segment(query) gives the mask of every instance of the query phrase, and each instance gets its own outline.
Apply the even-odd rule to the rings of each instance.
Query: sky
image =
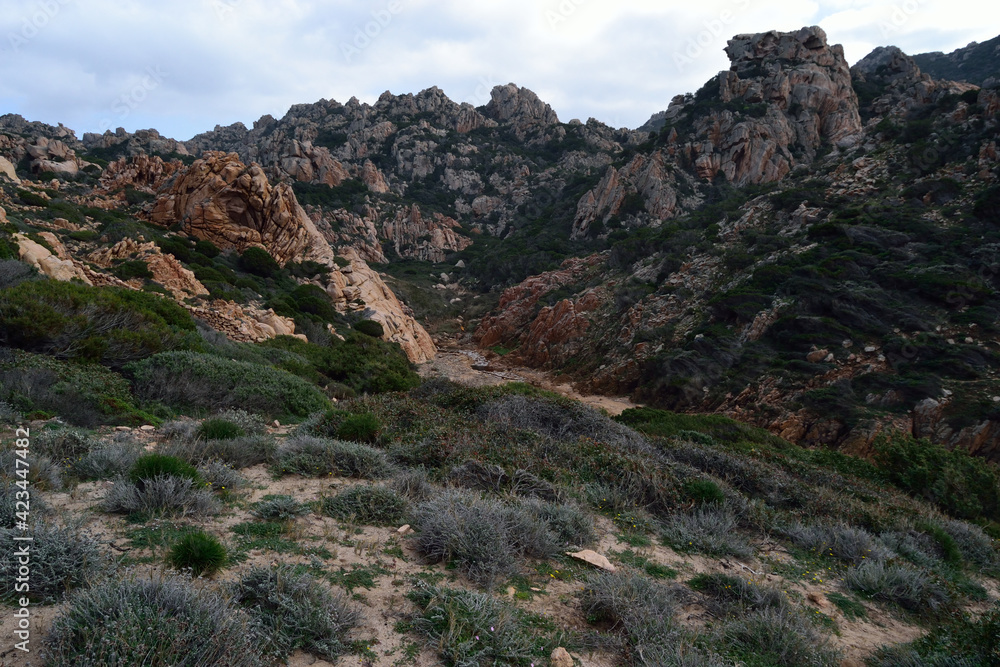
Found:
[[[820,25],[831,43],[841,43],[852,65],[877,46],[895,44],[908,53],[950,50],[995,37],[1000,30],[1000,4],[971,0],[713,0],[675,2],[671,0],[163,0],[0,0],[0,112],[89,132],[156,128],[165,136],[184,140],[216,126],[242,122],[249,127],[264,113],[281,118],[291,105],[324,99],[374,101],[386,90],[399,95],[438,86],[454,101],[485,105],[494,86],[511,82],[534,90],[563,120],[595,118],[615,127],[636,127],[667,106],[674,95],[694,91],[720,70],[729,69],[723,49],[732,35]]]

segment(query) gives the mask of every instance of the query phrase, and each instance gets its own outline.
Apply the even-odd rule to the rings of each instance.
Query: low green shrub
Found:
[[[171,476],[186,479],[196,483],[201,481],[200,476],[195,468],[181,459],[156,453],[149,453],[138,458],[133,465],[129,472],[129,480],[140,489],[146,481],[163,476]]]
[[[252,568],[229,588],[235,602],[244,608],[263,630],[268,639],[268,654],[276,660],[285,661],[293,651],[303,650],[332,661],[350,649],[346,636],[360,622],[361,614],[350,605],[342,594],[333,592],[309,575],[298,573],[290,566],[284,565],[276,568]]]
[[[219,418],[211,418],[203,421],[200,425],[197,432],[198,437],[208,440],[230,440],[236,438],[245,436],[246,432],[241,427],[234,423],[225,419]]]
[[[826,525],[820,524],[809,526],[795,524],[784,530],[795,545],[819,557],[832,557],[856,565],[868,560],[883,561],[895,555],[865,530],[844,525]]]
[[[140,291],[110,287],[92,287],[75,283],[50,280],[22,282],[0,293],[0,344],[67,359],[97,362],[115,368],[166,350],[189,347],[195,343],[187,333],[196,331],[194,321],[185,309],[172,300]]]
[[[54,620],[42,655],[48,665],[74,665],[80,667],[103,667],[109,665],[170,665],[190,667],[205,665],[226,665],[232,667],[264,667],[270,663],[261,653],[268,640],[263,631],[241,610],[236,609],[224,596],[205,588],[197,588],[181,577],[154,578],[132,575],[110,580],[71,599],[67,607]]]
[[[709,479],[690,479],[682,484],[682,490],[690,499],[700,504],[711,503],[722,503],[725,499],[725,495],[716,483]]]
[[[324,498],[321,505],[323,513],[334,518],[345,520],[349,519],[359,524],[385,526],[398,525],[402,522],[407,506],[406,500],[388,487],[380,486],[368,486],[356,485],[348,488],[333,496]]]
[[[379,432],[382,430],[382,426],[378,419],[373,415],[369,413],[362,414],[352,414],[347,416],[341,422],[337,432],[338,439],[367,443],[373,443],[377,441]]]
[[[240,256],[239,260],[240,268],[249,273],[267,278],[275,276],[280,270],[280,266],[266,250],[258,247],[248,247]]]
[[[882,647],[867,662],[873,667],[974,667],[1000,664],[1000,606],[995,605],[977,618],[964,613],[948,622],[934,626],[928,634],[909,644]]]
[[[183,535],[172,547],[167,557],[168,563],[178,570],[189,570],[193,576],[212,575],[225,567],[229,560],[226,549],[217,538],[202,531],[195,531]]]
[[[280,369],[253,363],[234,361],[213,355],[190,352],[166,352],[130,365],[128,369],[133,375],[137,393],[147,400],[158,401],[179,409],[194,410],[213,410],[229,406],[233,406],[279,418],[289,415],[301,417],[329,408],[329,402],[316,387],[302,379]]]
[[[372,320],[363,320],[356,323],[353,327],[355,330],[365,335],[375,338],[382,338],[384,334],[384,328],[379,322]]]
[[[946,512],[958,518],[971,519],[984,518],[1000,520],[1000,472],[995,465],[960,450],[949,450],[926,440],[898,437],[877,442],[875,461],[887,480],[904,491],[933,503]]]

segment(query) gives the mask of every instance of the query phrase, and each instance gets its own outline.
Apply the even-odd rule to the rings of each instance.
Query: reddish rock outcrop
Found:
[[[530,277],[520,284],[505,290],[494,313],[483,318],[475,332],[473,339],[479,347],[488,348],[501,344],[510,344],[531,341],[531,347],[524,349],[531,359],[551,360],[552,351],[543,351],[546,346],[543,341],[550,337],[575,338],[589,326],[580,319],[581,314],[593,309],[591,301],[578,312],[576,305],[559,303],[556,308],[539,309],[538,302],[547,293],[579,281],[588,271],[604,262],[606,256],[600,254],[582,258],[567,259],[558,270]],[[566,324],[566,331],[546,331],[546,327],[556,323]]]
[[[235,153],[210,152],[176,176],[156,201],[150,216],[154,223],[167,226],[182,222],[184,232],[199,239],[211,241],[221,248],[234,248],[241,252],[251,246],[263,247],[280,263],[309,260],[331,265],[335,254],[299,205],[290,187],[286,184],[271,186],[262,169],[256,164],[244,165]]]
[[[116,260],[137,259],[146,262],[155,282],[160,283],[180,302],[189,297],[208,295],[209,291],[197,279],[191,271],[187,269],[172,255],[162,253],[154,242],[142,243],[130,238],[126,238],[112,246],[100,249],[90,254],[87,258],[95,265],[105,269],[113,266]]]
[[[435,262],[443,262],[446,253],[462,250],[472,244],[472,240],[456,231],[462,226],[452,218],[436,213],[429,219],[425,218],[417,206],[413,204],[410,208],[398,210],[394,219],[382,223],[383,238],[391,240],[396,251],[400,256]]]
[[[184,165],[179,161],[164,162],[160,157],[141,154],[130,158],[123,157],[108,164],[100,178],[101,187],[107,191],[118,190],[129,187],[146,192],[156,192],[164,183],[168,179]]]

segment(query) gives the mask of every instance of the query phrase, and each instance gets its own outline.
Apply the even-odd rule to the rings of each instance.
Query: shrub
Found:
[[[995,605],[976,619],[965,613],[951,622],[938,625],[931,629],[929,633],[912,643],[899,646],[887,646],[875,652],[868,662],[873,667],[975,667],[1000,664],[1000,606]]]
[[[200,423],[196,421],[188,419],[182,419],[164,423],[159,430],[165,440],[192,440],[196,438]]]
[[[981,517],[1000,520],[1000,473],[994,465],[960,450],[950,450],[927,441],[901,437],[876,444],[876,464],[892,484],[911,494],[926,499],[957,518],[974,519]]]
[[[17,513],[22,509],[15,503],[19,499],[23,499],[23,493],[19,498],[18,494],[23,490],[9,481],[0,479],[0,529],[13,529],[18,523],[22,522],[24,517],[18,517]],[[34,494],[30,501],[30,512],[28,516],[28,524],[32,523],[40,517],[48,513],[49,507],[40,494]]]
[[[547,527],[560,545],[580,547],[594,542],[597,538],[592,517],[584,510],[576,505],[564,503],[556,503],[535,499],[524,500],[521,506],[526,513]]]
[[[545,660],[560,643],[560,638],[545,635],[539,624],[513,605],[487,594],[464,590],[454,590],[417,581],[414,589],[408,596],[421,610],[412,622],[413,629],[426,637],[429,644],[435,648],[446,664],[476,666],[545,664]]]
[[[240,268],[249,273],[267,278],[272,277],[280,271],[280,267],[274,259],[266,250],[256,247],[248,247],[240,256],[239,260]]]
[[[770,607],[755,611],[745,616],[731,619],[721,626],[717,634],[719,643],[724,645],[727,653],[737,659],[746,660],[752,658],[753,664],[770,665],[777,667],[838,667],[841,658],[838,652],[831,648],[827,639],[820,634],[815,627],[799,614],[786,607]]]
[[[136,425],[152,422],[155,418],[136,409],[129,382],[118,373],[97,364],[62,361],[50,356],[31,354],[15,349],[12,356],[0,361],[0,397],[26,414],[34,410],[49,411],[59,415],[63,420],[75,426],[90,428],[103,424],[123,424]]]
[[[145,482],[158,477],[169,476],[187,479],[193,482],[200,482],[200,476],[195,468],[181,459],[156,453],[150,453],[139,457],[135,462],[129,472],[129,478],[131,482],[141,489]]]
[[[277,365],[330,389],[344,384],[356,393],[379,393],[393,391],[405,391],[419,385],[420,380],[399,345],[350,331],[342,341],[335,338],[331,339],[328,346],[312,344],[290,336],[281,336],[262,342],[261,347],[294,353],[306,362],[304,368],[300,361],[295,363],[281,363]]]
[[[275,521],[290,521],[311,511],[308,506],[287,495],[267,495],[260,501],[254,504],[250,511],[252,515],[258,518]]]
[[[158,450],[161,454],[180,458],[192,464],[199,464],[212,460],[220,460],[238,469],[272,461],[278,448],[274,437],[263,435],[251,435],[227,440],[172,440],[160,445]]]
[[[264,418],[260,414],[253,413],[240,409],[229,409],[216,414],[215,418],[227,421],[236,425],[247,434],[252,435],[258,435],[267,433],[267,425]]]
[[[123,476],[131,470],[138,458],[144,454],[144,449],[141,443],[132,440],[106,442],[102,443],[79,458],[69,463],[68,468],[69,473],[82,481],[97,480],[108,480]]]
[[[384,334],[384,328],[379,322],[372,320],[363,320],[356,323],[353,328],[357,331],[365,335],[375,338],[382,338]]]
[[[107,563],[97,542],[89,536],[70,528],[62,528],[44,523],[36,523],[29,534],[33,540],[29,543],[15,541],[15,536],[25,536],[25,532],[21,530],[0,529],[0,572],[9,582],[14,582],[19,568],[18,550],[25,544],[29,544],[31,568],[29,590],[22,592],[15,592],[13,585],[7,587],[3,595],[9,602],[26,595],[34,604],[51,604],[61,601],[65,594],[79,588],[89,587],[105,570]]]
[[[631,573],[599,574],[592,579],[582,593],[583,611],[591,620],[610,624],[613,629],[622,633],[631,648],[634,663],[648,667],[685,664],[713,666],[724,664],[690,646],[682,630],[674,619],[683,592],[678,588],[657,583],[642,575]],[[685,654],[689,662],[683,662]]]
[[[76,459],[86,454],[96,445],[97,440],[93,432],[81,429],[69,428],[44,430],[36,434],[32,441],[33,451],[47,456],[53,460],[59,462]]]
[[[782,592],[774,588],[738,577],[718,573],[697,575],[688,582],[690,587],[711,597],[721,608],[721,615],[729,615],[749,610],[776,609],[786,609],[788,604]]]
[[[144,280],[151,280],[155,277],[150,270],[146,262],[139,260],[129,260],[118,265],[111,271],[115,276],[124,281],[127,281],[136,278]]]
[[[416,546],[424,556],[435,562],[443,561],[455,564],[477,583],[486,585],[515,572],[521,557],[548,557],[557,552],[558,543],[545,524],[522,511],[495,499],[482,499],[466,492],[447,491],[416,506],[412,513],[412,521],[417,531]]]
[[[822,525],[804,526],[796,523],[785,531],[794,544],[819,556],[830,556],[854,564],[859,564],[866,560],[882,561],[895,555],[865,530],[848,526]]]
[[[60,468],[47,457],[29,452],[26,460],[18,455],[13,448],[5,450],[0,450],[0,478],[12,481],[25,480],[40,490],[57,490],[62,488],[62,482]],[[27,468],[23,464],[27,462]]]
[[[731,555],[739,557],[749,557],[754,552],[745,539],[737,533],[738,518],[729,504],[712,504],[698,507],[686,513],[673,515],[664,519],[661,535],[664,542],[679,551],[697,551],[718,556]]]
[[[725,495],[716,483],[709,479],[692,479],[685,482],[682,486],[683,492],[692,500],[700,504],[711,503],[722,503],[725,499]]]
[[[247,481],[239,472],[229,465],[220,461],[213,460],[207,462],[198,468],[198,472],[201,477],[213,491],[230,491],[238,489],[246,485]]]
[[[897,604],[910,611],[921,613],[929,612],[934,613],[950,601],[946,589],[925,572],[906,565],[880,562],[871,560],[849,569],[845,575],[844,581],[849,588],[864,594],[870,598]]]
[[[268,663],[260,653],[268,640],[245,613],[234,608],[222,595],[203,588],[194,588],[189,582],[173,577],[154,579],[147,577],[128,576],[107,582],[73,598],[66,609],[54,619],[43,656],[48,664],[99,667],[116,664],[174,665],[178,667],[194,667],[204,665],[228,665],[232,667],[265,667]]]
[[[259,364],[235,361],[212,355],[189,352],[169,352],[160,354],[130,365],[129,369],[134,375],[137,393],[148,400],[161,402],[180,409],[211,410],[232,406],[277,417],[288,415],[303,416],[329,408],[329,402],[315,386],[285,371]]]
[[[190,570],[192,576],[211,575],[225,567],[228,562],[228,556],[225,548],[217,538],[202,531],[196,531],[185,534],[174,544],[169,553],[167,560],[173,567],[179,570]]]
[[[423,468],[411,468],[398,473],[387,483],[395,492],[411,501],[417,502],[425,500],[432,496],[436,490],[429,480],[427,471]]]
[[[341,423],[337,432],[337,437],[343,440],[347,440],[365,443],[373,443],[377,441],[378,435],[382,428],[381,424],[375,416],[369,413],[363,414],[352,414],[347,416]]]
[[[67,359],[99,362],[114,368],[165,350],[189,346],[191,341],[183,332],[194,332],[195,326],[189,313],[174,301],[140,291],[109,287],[91,287],[74,283],[46,280],[25,282],[0,292],[0,344]]]
[[[334,496],[324,498],[322,502],[322,511],[326,515],[343,520],[350,519],[361,524],[385,526],[401,524],[406,508],[406,501],[390,488],[382,486],[359,486],[350,487]]]
[[[942,528],[947,535],[951,537],[962,556],[965,560],[980,567],[989,567],[997,565],[1000,558],[996,548],[996,543],[977,526],[961,521],[952,520],[942,522]]]
[[[230,421],[219,418],[212,418],[202,422],[198,429],[197,433],[198,437],[208,440],[229,440],[240,437],[245,436],[246,432],[238,425]]]
[[[104,500],[104,509],[109,512],[122,514],[148,516],[163,514],[199,515],[216,514],[219,509],[219,503],[205,486],[195,483],[191,479],[167,475],[145,480],[141,488],[123,479],[117,480],[109,490]]]
[[[310,476],[331,475],[376,479],[387,477],[392,473],[393,468],[385,453],[379,450],[357,443],[317,438],[310,436],[300,435],[287,439],[279,448],[276,455],[278,469],[283,473],[292,473]]]
[[[282,662],[294,651],[301,649],[332,660],[348,650],[347,635],[360,621],[360,613],[349,605],[342,594],[332,592],[312,577],[297,573],[290,565],[276,568],[253,568],[229,587],[235,602],[245,608],[263,629],[271,647],[268,653]]]

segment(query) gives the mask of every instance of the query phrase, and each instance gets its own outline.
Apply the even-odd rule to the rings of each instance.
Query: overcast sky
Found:
[[[385,90],[402,95],[438,85],[451,99],[483,105],[494,85],[513,82],[535,91],[556,110],[561,120],[596,118],[616,127],[636,127],[680,93],[693,91],[729,63],[722,50],[732,34],[821,25],[832,43],[842,43],[852,64],[878,45],[896,44],[908,53],[949,50],[994,37],[1000,29],[1000,4],[969,0],[708,0],[676,2],[665,0],[275,0],[0,0],[0,113],[18,113],[31,120],[64,124],[82,134],[122,126],[130,131],[153,127],[178,140],[240,120],[249,126],[264,113],[282,117],[291,105],[327,98],[345,102],[352,96],[371,103]]]

